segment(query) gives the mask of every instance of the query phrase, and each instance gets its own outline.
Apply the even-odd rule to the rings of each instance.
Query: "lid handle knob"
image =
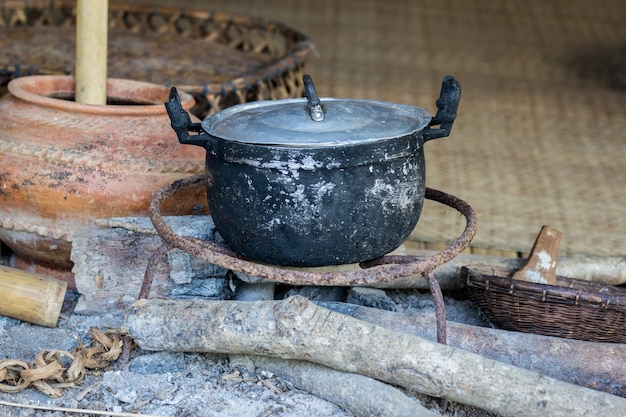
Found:
[[[312,78],[307,74],[303,75],[304,90],[304,94],[307,99],[307,107],[310,117],[313,121],[320,122],[325,119],[325,114],[319,98],[318,98]]]

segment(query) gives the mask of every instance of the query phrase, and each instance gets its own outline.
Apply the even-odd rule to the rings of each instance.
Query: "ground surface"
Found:
[[[0,415],[13,417],[24,416],[58,417],[91,415],[84,413],[71,413],[55,410],[59,407],[87,410],[104,410],[124,415],[191,416],[205,417],[216,416],[314,416],[347,417],[355,415],[330,402],[294,388],[289,382],[261,369],[250,369],[229,361],[227,355],[205,354],[188,354],[161,352],[145,352],[135,348],[127,370],[119,370],[115,363],[103,371],[89,374],[81,384],[65,390],[62,398],[53,399],[33,388],[14,394],[0,394],[1,401],[40,406],[46,409],[40,410],[0,405]],[[71,350],[77,343],[77,337],[88,343],[87,330],[93,325],[104,329],[119,326],[123,320],[123,312],[86,316],[71,314],[77,294],[69,292],[62,317],[57,328],[50,329],[0,317],[0,360],[7,358],[23,359],[29,363],[39,351],[53,349]],[[434,308],[429,294],[416,291],[388,291],[381,301],[384,308],[407,312]],[[454,417],[489,417],[494,415],[473,408],[413,393],[406,392],[438,415]],[[475,324],[484,324],[479,314],[468,301],[446,298],[448,319]],[[301,292],[312,293],[301,289],[292,289],[286,293]]]

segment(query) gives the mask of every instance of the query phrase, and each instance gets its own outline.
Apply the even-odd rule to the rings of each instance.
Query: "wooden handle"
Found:
[[[48,327],[55,327],[62,307],[68,282],[41,275],[33,274],[0,265],[0,315],[9,317]]]
[[[88,104],[105,105],[107,96],[106,88],[107,74],[107,51],[108,19],[108,0],[79,0],[77,4],[76,45],[76,77],[75,98],[77,102]]]
[[[512,278],[531,282],[557,285],[556,276],[556,271],[559,247],[561,239],[561,232],[548,226],[544,225],[536,239],[529,256],[524,266],[513,274]]]

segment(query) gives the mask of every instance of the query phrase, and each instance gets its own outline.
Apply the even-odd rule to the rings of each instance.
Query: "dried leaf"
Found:
[[[16,393],[32,385],[39,390],[52,397],[60,397],[62,393],[61,388],[73,387],[83,379],[87,369],[99,369],[104,368],[119,357],[122,351],[123,343],[120,329],[104,332],[96,328],[91,328],[89,334],[93,340],[93,346],[85,347],[79,337],[77,347],[70,352],[59,349],[42,351],[37,354],[32,366],[23,361],[12,359],[0,360],[0,392],[11,393]],[[67,371],[63,365],[64,361],[67,366]]]
[[[89,335],[97,342],[101,345],[107,350],[109,350],[110,349],[112,345],[112,341],[104,332],[99,329],[95,327],[91,327],[88,332]]]
[[[62,374],[64,369],[59,362],[55,361],[41,367],[28,369],[21,372],[21,376],[25,381],[33,383],[40,380],[51,379],[62,380]]]
[[[76,382],[81,381],[85,373],[85,357],[81,354],[76,354],[74,360],[71,365],[66,372],[66,376],[65,381],[68,382]]]
[[[29,369],[29,365],[25,362],[19,360],[8,359],[0,361],[0,392],[11,393],[15,393],[20,391],[27,387],[30,384],[21,378],[21,370]]]
[[[54,398],[58,398],[62,396],[62,391],[59,389],[53,387],[49,384],[43,380],[33,381],[32,385],[39,390],[44,393]]]
[[[28,387],[30,383],[26,382],[22,382],[15,385],[8,384],[4,384],[0,383],[0,392],[9,393],[11,394],[19,392]]]

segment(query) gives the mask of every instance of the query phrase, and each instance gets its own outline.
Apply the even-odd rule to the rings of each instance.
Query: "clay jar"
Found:
[[[170,90],[166,87],[142,82],[109,78],[107,86],[108,105],[88,105],[74,102],[74,78],[64,76],[31,76],[12,80],[8,86],[9,94],[0,99],[0,238],[18,257],[44,267],[71,273],[72,264],[70,257],[72,238],[77,231],[93,227],[97,219],[115,217],[147,215],[148,204],[153,192],[178,178],[204,172],[204,150],[194,147],[180,146],[172,129],[164,106]],[[176,208],[163,214],[190,214],[203,198],[190,194],[176,201]],[[194,103],[193,97],[185,93],[181,98],[185,108],[190,109]]]

